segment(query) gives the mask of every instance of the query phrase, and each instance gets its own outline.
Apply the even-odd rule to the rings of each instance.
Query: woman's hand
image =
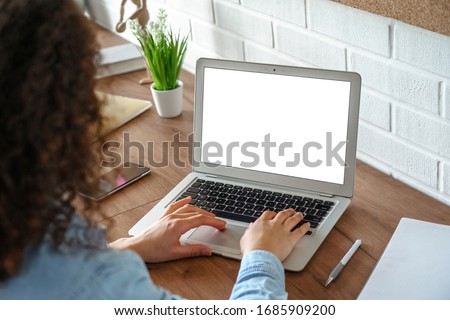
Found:
[[[258,220],[251,224],[242,237],[240,243],[243,255],[254,250],[263,250],[271,252],[275,255],[282,261],[287,258],[290,253],[299,239],[303,237],[310,227],[309,223],[304,224],[295,230],[291,231],[303,218],[303,213],[297,213],[292,209],[288,209],[277,213],[270,211],[265,211]]]
[[[129,249],[134,251],[140,255],[145,262],[160,262],[173,260],[187,257],[204,256],[209,256],[213,253],[210,248],[204,245],[181,245],[179,239],[183,234],[191,229],[204,225],[210,226],[220,230],[225,229],[225,221],[217,219],[214,214],[188,204],[192,199],[189,197],[171,204],[168,209],[161,218],[142,233],[131,238],[124,238],[111,243],[111,247],[118,249]]]

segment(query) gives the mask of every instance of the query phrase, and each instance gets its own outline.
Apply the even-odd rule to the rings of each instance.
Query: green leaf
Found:
[[[177,82],[187,48],[187,36],[181,38],[179,34],[174,34],[171,29],[167,30],[166,22],[167,16],[164,9],[160,9],[157,18],[157,22],[151,22],[144,29],[132,21],[130,23],[130,28],[137,39],[143,51],[144,56],[154,81],[155,90],[170,90],[177,87]]]

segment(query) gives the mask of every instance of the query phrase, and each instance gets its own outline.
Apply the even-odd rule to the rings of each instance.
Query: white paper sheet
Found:
[[[406,218],[402,218],[383,254],[358,298],[359,299],[450,299],[450,226],[432,223]]]

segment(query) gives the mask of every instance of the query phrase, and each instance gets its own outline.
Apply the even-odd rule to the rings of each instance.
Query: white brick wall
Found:
[[[215,1],[216,22],[219,27],[226,29],[265,45],[268,46],[272,46],[273,42],[272,31],[272,23],[269,17],[265,17],[261,15],[255,14],[250,10],[244,10],[241,6],[229,4],[229,3],[219,1]]]
[[[448,121],[440,119],[431,115],[425,115],[421,113],[413,111],[407,108],[398,107],[396,110],[396,127],[397,129],[396,133],[400,136],[427,149],[445,157],[450,158],[450,126]],[[446,137],[448,139],[443,139],[442,137]]]
[[[245,56],[245,60],[250,62],[269,63],[283,65],[291,65],[298,66],[311,67],[312,65],[294,58],[290,56],[283,54],[273,48],[265,47],[263,46],[248,40],[246,40],[244,46]]]
[[[450,120],[450,84],[446,83],[448,84],[443,85],[443,112],[446,118]]]
[[[403,23],[396,23],[395,30],[395,58],[399,60],[426,70],[436,73],[445,77],[450,77],[450,42],[447,36],[438,34],[419,28],[413,27]]]
[[[361,100],[358,158],[388,174],[450,205],[450,37],[425,30],[388,18],[382,17],[326,0],[157,0],[149,0],[149,6],[153,11],[159,6],[167,7],[170,21],[184,30],[191,30],[191,39],[185,61],[185,68],[193,73],[196,59],[203,56],[279,64],[307,66],[356,71],[362,75],[363,85]],[[117,0],[89,0],[108,4],[110,10],[117,10]],[[115,13],[102,13],[113,21]]]
[[[282,52],[303,60],[313,65],[331,69],[345,70],[346,61],[345,54],[345,49],[343,46],[331,41],[317,37],[304,29],[285,25],[277,25],[275,27],[275,48]]]
[[[212,51],[221,53],[221,55],[229,59],[240,60],[244,60],[243,40],[236,36],[214,25],[201,22],[202,21],[192,21],[193,39],[195,43]]]
[[[167,16],[168,23],[173,31],[174,32],[180,32],[181,35],[191,37],[191,27],[189,15],[185,13],[169,8],[168,7],[167,12],[168,18]],[[153,17],[157,15],[157,11],[155,10]],[[156,7],[152,7],[154,8],[156,9]]]
[[[444,193],[450,194],[450,163],[445,163],[443,166],[443,189]]]
[[[310,29],[342,41],[386,56],[390,55],[389,30],[390,20],[376,15],[365,12],[333,2],[325,1],[308,0],[308,5],[310,12]]]
[[[183,67],[187,70],[192,73],[195,73],[195,70],[196,62],[199,57],[218,58],[225,58],[215,52],[205,49],[205,48],[198,45],[194,42],[191,42],[188,46],[185,57],[184,61],[184,65]]]
[[[362,121],[359,127],[358,150],[373,157],[396,170],[402,172],[428,186],[437,189],[438,185],[438,160],[431,156],[420,151],[406,143],[394,137],[393,134],[371,127]]]
[[[281,20],[299,25],[304,27],[306,22],[305,11],[305,0],[241,0],[242,5],[249,8],[254,10],[260,12],[270,15]]]
[[[212,22],[214,21],[213,8],[212,4],[212,0],[166,0],[165,2],[170,6],[196,17]]]
[[[363,80],[363,84],[388,95],[432,112],[438,113],[439,109],[439,81],[431,76],[425,75],[421,71],[402,64],[394,64],[390,59],[368,55],[364,53],[356,52],[351,53],[351,64],[350,69],[361,74]]]
[[[375,92],[365,88],[363,88],[361,94],[360,118],[369,122],[385,130],[390,131],[391,129],[391,107],[389,101],[378,95]]]

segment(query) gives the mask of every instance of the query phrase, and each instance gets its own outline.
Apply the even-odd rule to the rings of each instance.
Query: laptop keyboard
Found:
[[[317,229],[321,223],[331,211],[335,205],[335,202],[289,194],[260,189],[256,189],[202,179],[196,179],[177,200],[190,196],[192,197],[191,204],[213,213],[218,217],[250,223],[254,221],[261,216],[264,211],[268,210],[278,212],[292,207],[297,212],[303,212],[305,216],[296,228],[307,222],[311,224],[311,229],[306,233],[309,235],[313,234],[313,230]]]

